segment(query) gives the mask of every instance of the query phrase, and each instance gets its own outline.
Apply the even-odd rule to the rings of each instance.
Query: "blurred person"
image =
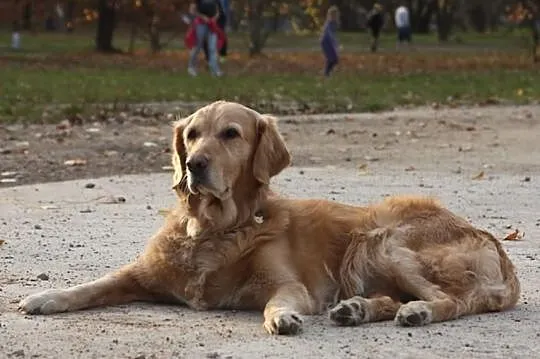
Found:
[[[396,9],[395,13],[395,17],[394,17],[397,30],[398,40],[398,48],[402,43],[406,42],[410,44],[412,40],[412,35],[410,19],[410,15],[409,11],[404,2],[402,2],[400,6]]]
[[[339,14],[339,10],[337,6],[331,6],[327,12],[326,21],[325,21],[321,38],[321,48],[326,60],[324,71],[324,76],[328,77],[331,73],[334,68],[338,63],[339,59],[338,52],[338,47],[337,34]]]
[[[212,75],[217,76],[223,76],[217,58],[219,45],[223,43],[223,33],[216,23],[219,16],[219,8],[217,0],[198,0],[196,3],[197,14],[192,23],[191,29],[186,36],[186,46],[191,49],[188,66],[188,73],[192,76],[197,76],[197,67],[196,65],[198,53],[204,48],[205,41],[207,41],[208,47],[209,65]]]
[[[193,26],[194,21],[197,16],[197,3],[193,2],[189,4],[188,13],[183,15],[182,18],[183,22],[189,27]],[[203,49],[206,61],[209,63],[208,42],[205,38]]]
[[[221,30],[223,34],[223,44],[219,50],[220,60],[221,62],[225,62],[227,54],[228,44],[227,28],[229,17],[229,0],[218,0],[218,5],[219,15],[217,20],[217,24]]]
[[[20,49],[21,41],[20,28],[19,23],[18,21],[14,21],[12,25],[12,27],[11,48],[16,50]]]
[[[375,3],[372,9],[368,15],[367,25],[370,30],[372,37],[371,51],[376,52],[378,48],[379,42],[380,33],[384,25],[384,17],[383,8],[381,4]]]

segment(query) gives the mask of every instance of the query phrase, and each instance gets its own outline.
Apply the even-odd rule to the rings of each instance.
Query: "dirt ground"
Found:
[[[378,114],[293,116],[281,117],[280,128],[293,155],[293,166],[319,166],[355,167],[362,173],[375,172],[387,169],[410,171],[437,171],[443,174],[460,174],[483,177],[494,171],[522,174],[524,178],[540,170],[540,147],[537,142],[540,131],[540,106],[502,107],[486,107],[447,109],[424,108],[409,110],[398,110]],[[114,175],[170,171],[170,123],[174,119],[172,106],[161,105],[162,117],[144,116],[144,112],[115,114],[98,121],[90,119],[74,118],[52,125],[0,125],[0,187],[16,185]]]
[[[506,312],[474,316],[421,328],[398,328],[393,322],[374,323],[358,328],[333,327],[324,315],[306,318],[304,333],[297,337],[269,337],[261,327],[261,314],[230,311],[197,312],[181,307],[139,303],[50,316],[28,316],[17,313],[17,304],[24,296],[48,288],[60,288],[93,280],[134,259],[144,247],[146,241],[164,221],[160,210],[172,206],[175,199],[170,187],[170,123],[134,115],[108,121],[25,127],[16,125],[0,127],[0,168],[0,195],[0,358],[279,358],[381,358],[402,359],[476,358],[532,358],[540,349],[538,322],[540,318],[540,204],[540,107],[486,107],[455,109],[412,109],[376,114],[281,117],[281,127],[294,157],[294,165],[276,178],[275,187],[285,195],[299,197],[320,197],[359,205],[378,200],[389,194],[420,193],[439,197],[449,208],[500,238],[517,229],[526,234],[522,240],[502,242],[516,266],[523,289],[518,308]],[[38,184],[38,182],[76,179],[80,181]],[[120,177],[115,174],[164,172]],[[123,201],[102,201],[112,197]]]

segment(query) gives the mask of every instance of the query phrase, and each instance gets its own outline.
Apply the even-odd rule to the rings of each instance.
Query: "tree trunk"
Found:
[[[249,52],[250,56],[253,56],[261,54],[267,39],[269,35],[269,31],[266,30],[264,26],[264,19],[263,14],[264,10],[265,0],[254,0],[250,2],[250,6],[248,16],[248,24],[250,40]]]
[[[439,41],[443,42],[447,42],[449,40],[452,28],[453,22],[453,16],[454,8],[452,5],[451,0],[438,0],[437,19],[437,25],[438,37]]]
[[[540,61],[540,15],[536,14],[538,15],[532,20],[532,31],[533,49],[532,47],[533,55],[533,60],[535,63]]]
[[[65,12],[65,27],[67,32],[72,32],[74,29],[74,19],[75,5],[75,1],[72,0],[67,2],[67,4]]]
[[[32,1],[28,1],[24,4],[23,9],[22,24],[22,28],[26,30],[31,30],[32,28],[33,5]]]
[[[114,32],[116,25],[116,1],[104,0],[98,0],[98,10],[99,16],[97,29],[96,36],[96,50],[100,52],[120,52],[116,49],[112,46]]]
[[[436,12],[437,8],[436,4],[433,1],[418,0],[410,2],[411,21],[414,31],[420,33],[430,33],[430,24],[434,13]]]
[[[153,53],[156,53],[160,51],[162,47],[160,40],[160,33],[158,25],[159,25],[159,18],[157,15],[153,15],[152,18],[149,31],[150,35],[150,41],[151,49]]]

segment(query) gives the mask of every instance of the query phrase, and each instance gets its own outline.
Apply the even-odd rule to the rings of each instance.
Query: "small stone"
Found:
[[[35,226],[34,224],[34,229],[39,230],[43,229],[42,228],[42,226],[38,224],[36,224]]]
[[[42,273],[38,275],[37,278],[41,280],[45,281],[49,280],[49,276],[45,273]]]
[[[531,181],[531,177],[527,176],[522,180],[525,182],[530,182]]]
[[[90,189],[94,188],[95,186],[95,184],[93,183],[87,183],[85,186],[85,188]]]

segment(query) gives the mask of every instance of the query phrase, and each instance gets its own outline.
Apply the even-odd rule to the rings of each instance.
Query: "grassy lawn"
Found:
[[[236,100],[256,107],[263,111],[285,112],[290,104],[296,109],[314,112],[375,111],[402,105],[419,105],[436,103],[477,103],[487,101],[509,100],[518,104],[540,99],[540,71],[505,70],[474,72],[445,72],[425,74],[359,74],[352,77],[346,73],[340,73],[326,81],[310,74],[268,74],[232,75],[217,79],[204,74],[193,79],[183,73],[153,69],[121,68],[102,68],[42,69],[16,65],[10,65],[0,70],[2,81],[0,85],[0,118],[5,121],[19,120],[30,121],[41,119],[45,107],[53,104],[70,105],[66,111],[83,112],[92,103],[135,103],[159,101],[208,101],[218,99]]]
[[[457,32],[448,43],[440,45],[435,34],[415,34],[413,39],[416,46],[420,48],[433,47],[456,50],[485,49],[495,49],[511,51],[525,49],[530,41],[530,36],[526,29],[510,31],[505,30],[497,33],[483,34],[472,32]],[[39,32],[35,34],[22,32],[22,42],[23,52],[30,53],[50,53],[86,51],[94,48],[94,28],[82,28],[71,34],[60,32]],[[277,33],[270,36],[267,43],[267,49],[270,51],[278,49],[293,49],[318,50],[319,44],[319,37],[318,33],[294,34]],[[369,33],[365,32],[339,33],[339,41],[347,49],[353,51],[364,51],[369,48],[370,40]],[[233,51],[246,52],[248,47],[248,41],[246,33],[229,33],[230,46]],[[388,51],[394,51],[396,35],[392,32],[384,32],[381,37],[380,43],[383,50]],[[129,42],[129,35],[127,31],[121,29],[116,32],[114,43],[120,49],[127,50]],[[6,49],[10,43],[10,32],[5,29],[0,34],[0,54],[11,53]],[[173,34],[173,39],[167,48],[174,50],[183,49],[183,33]],[[148,42],[138,38],[135,44],[137,49],[148,49]],[[162,39],[169,39],[170,34],[163,34]]]
[[[233,51],[224,67],[227,76],[218,79],[208,76],[201,67],[201,75],[195,79],[186,75],[187,51],[170,49],[155,56],[140,48],[134,56],[122,55],[99,55],[92,52],[92,33],[86,34],[24,34],[23,51],[0,50],[0,121],[58,121],[68,113],[87,112],[100,103],[118,103],[122,104],[169,101],[209,101],[217,99],[226,99],[239,101],[263,111],[286,113],[293,111],[312,113],[322,112],[375,111],[401,106],[438,103],[451,105],[501,102],[522,103],[538,102],[540,98],[540,73],[538,65],[532,64],[525,51],[519,50],[520,33],[482,35],[468,34],[461,44],[455,43],[439,48],[433,36],[418,37],[419,47],[400,54],[393,49],[394,35],[386,34],[382,43],[390,49],[380,54],[371,54],[363,50],[368,40],[367,34],[342,34],[343,51],[337,71],[332,78],[325,80],[320,77],[323,61],[317,47],[317,37],[313,35],[275,36],[270,39],[269,48],[275,48],[266,57],[250,58],[243,52],[234,50],[242,47],[243,37],[233,36],[231,40]],[[0,35],[0,44],[9,42],[8,32]],[[127,39],[120,34],[116,45],[127,44]],[[469,43],[471,51],[451,47]],[[489,46],[496,48],[503,46],[503,50],[489,50]],[[488,46],[481,51],[474,46]],[[312,47],[317,51],[304,51]],[[358,51],[348,50],[355,47]]]

